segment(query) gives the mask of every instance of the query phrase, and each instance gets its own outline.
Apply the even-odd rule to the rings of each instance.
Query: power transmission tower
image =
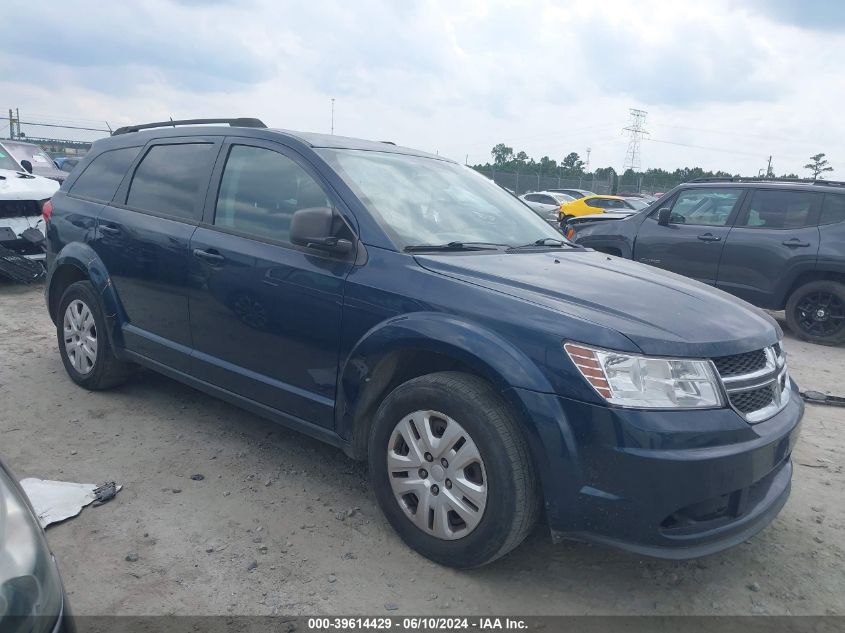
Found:
[[[20,121],[19,110],[15,108],[15,113],[10,107],[9,112],[9,139],[12,140],[21,139]]]
[[[623,129],[629,133],[629,142],[623,167],[623,173],[629,169],[635,171],[639,171],[641,166],[640,159],[640,144],[643,136],[649,133],[644,128],[647,111],[631,108],[630,113],[631,118],[629,125]]]

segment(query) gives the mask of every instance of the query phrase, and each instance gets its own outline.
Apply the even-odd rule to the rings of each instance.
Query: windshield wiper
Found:
[[[530,249],[534,249],[540,247],[546,247],[561,248],[565,246],[576,248],[578,248],[578,246],[570,242],[564,240],[553,238],[542,238],[531,243],[517,246],[512,246],[507,249],[509,251]]]
[[[408,246],[403,249],[406,252],[441,251],[469,251],[492,250],[498,250],[498,247],[508,246],[504,244],[497,244],[481,242],[469,242],[453,241],[445,244],[431,245],[414,245]]]

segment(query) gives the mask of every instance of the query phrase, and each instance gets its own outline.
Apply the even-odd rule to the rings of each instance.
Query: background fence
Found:
[[[624,177],[610,177],[600,178],[593,174],[585,174],[578,178],[562,177],[555,175],[548,175],[513,172],[484,168],[477,170],[501,186],[506,188],[519,195],[531,192],[552,189],[567,188],[584,189],[599,194],[609,194],[639,192],[648,193],[665,192],[682,182],[681,180],[653,178],[648,176]]]

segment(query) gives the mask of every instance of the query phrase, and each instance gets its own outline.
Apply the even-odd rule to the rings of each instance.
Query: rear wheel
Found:
[[[80,281],[72,284],[63,293],[59,305],[57,324],[57,335],[60,354],[66,370],[71,379],[82,387],[93,390],[105,389],[125,381],[129,373],[129,365],[116,358],[107,335],[107,325],[97,295],[89,281]]]
[[[413,379],[396,388],[382,403],[376,414],[369,441],[369,464],[371,481],[380,505],[388,520],[407,544],[423,555],[441,564],[459,568],[480,566],[499,558],[521,543],[536,521],[540,499],[534,471],[524,439],[510,410],[488,383],[476,377],[456,372],[443,372]]]
[[[822,280],[808,283],[796,289],[789,298],[786,308],[786,319],[791,331],[804,340],[825,345],[836,345],[845,342],[845,284]]]

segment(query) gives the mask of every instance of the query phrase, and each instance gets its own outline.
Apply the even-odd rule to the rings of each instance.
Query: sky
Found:
[[[110,3],[91,1],[5,0],[0,32],[0,117],[11,107],[20,109],[21,120],[99,128],[166,119],[238,116],[259,117],[271,127],[329,133],[333,97],[335,134],[390,141],[473,163],[490,161],[490,148],[501,141],[536,158],[546,155],[558,160],[573,150],[585,158],[590,147],[590,168],[611,166],[620,171],[625,159],[630,107],[647,111],[640,166],[672,169],[688,165],[755,176],[771,155],[774,172],[801,174],[811,155],[824,151],[835,171],[828,177],[845,179],[845,82],[841,81],[845,51],[845,2],[838,0],[600,0],[357,0],[344,2],[327,0],[151,0]],[[30,136],[94,139],[102,133],[23,125]],[[0,137],[9,132],[0,118]]]

